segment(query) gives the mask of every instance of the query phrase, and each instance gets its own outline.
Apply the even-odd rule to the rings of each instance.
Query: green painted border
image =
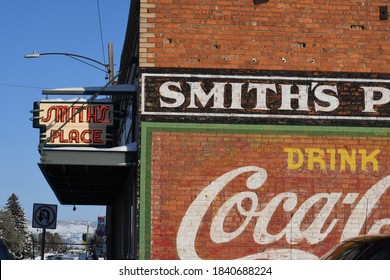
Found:
[[[183,132],[183,130],[187,132],[204,133],[241,133],[264,134],[293,135],[300,135],[321,136],[319,135],[336,136],[378,137],[385,138],[390,137],[390,127],[359,127],[327,126],[304,126],[282,125],[253,125],[231,124],[213,124],[191,123],[170,123],[148,122],[143,122],[141,126],[143,131],[153,129],[153,131]]]
[[[151,248],[150,244],[151,234],[150,230],[151,224],[151,153],[152,134],[156,131],[177,132],[202,133],[209,133],[264,134],[289,135],[324,136],[366,137],[390,138],[390,128],[380,127],[345,127],[323,126],[299,126],[277,125],[253,125],[231,124],[213,124],[191,123],[171,123],[149,122],[141,122],[141,151],[140,174],[140,214],[139,255],[140,259],[150,259]]]
[[[150,259],[150,243],[151,211],[151,205],[150,201],[151,191],[151,154],[150,149],[147,145],[151,143],[152,139],[152,130],[148,126],[146,122],[141,125],[141,152],[140,173],[140,216],[139,239],[139,259]]]

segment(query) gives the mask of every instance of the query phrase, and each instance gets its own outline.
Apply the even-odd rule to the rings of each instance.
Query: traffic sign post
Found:
[[[57,213],[57,205],[49,204],[42,204],[34,203],[33,208],[33,212],[32,227],[35,228],[42,228],[41,249],[41,260],[45,259],[44,258],[45,240],[46,233],[46,229],[56,229]]]
[[[46,228],[43,228],[42,232],[41,243],[41,260],[44,260],[45,242],[46,243],[45,241],[46,237]]]

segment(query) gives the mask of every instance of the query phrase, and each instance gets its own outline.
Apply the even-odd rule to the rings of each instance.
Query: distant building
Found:
[[[104,216],[100,216],[98,217],[97,230],[96,228],[97,235],[102,237],[106,235],[106,217]]]

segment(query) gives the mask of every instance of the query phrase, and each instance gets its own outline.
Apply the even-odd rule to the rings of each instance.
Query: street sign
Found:
[[[32,227],[34,228],[55,229],[56,229],[57,213],[57,205],[49,204],[40,204],[34,203],[33,208],[33,212]]]

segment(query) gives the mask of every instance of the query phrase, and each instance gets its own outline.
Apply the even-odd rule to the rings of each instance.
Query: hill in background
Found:
[[[46,230],[52,234],[57,233],[60,235],[64,242],[72,243],[77,244],[81,243],[82,239],[82,234],[88,233],[94,234],[97,227],[97,222],[85,221],[61,220],[57,222],[56,229],[52,230]],[[42,229],[32,228],[32,222],[28,220],[28,227],[29,231],[36,235],[40,233]]]

